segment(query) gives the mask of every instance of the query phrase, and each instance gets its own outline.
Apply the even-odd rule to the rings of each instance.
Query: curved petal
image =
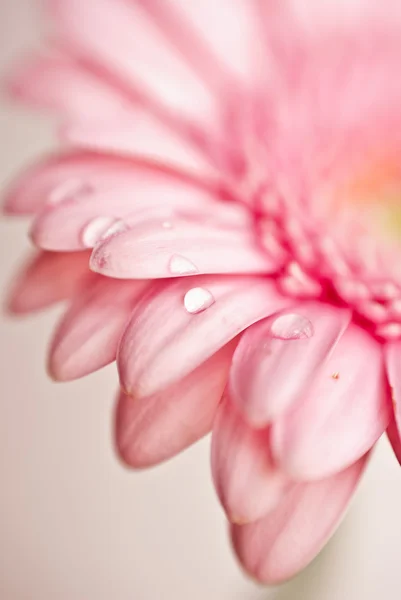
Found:
[[[268,584],[280,583],[290,578],[307,566],[319,552],[336,529],[363,473],[367,457],[365,456],[349,468],[331,477],[314,483],[298,484],[286,496],[277,508],[258,522],[242,526],[234,525],[232,529],[232,539],[235,550],[244,568],[253,576],[261,582]]]
[[[86,71],[69,56],[57,55],[37,55],[31,54],[16,67],[6,83],[9,91],[14,98],[37,107],[55,111],[70,120],[99,119],[111,118],[127,109],[127,102],[119,95],[117,90],[110,87],[107,82],[96,77],[93,73]]]
[[[24,266],[14,282],[7,302],[7,306],[10,312],[16,314],[23,314],[33,312],[48,307],[53,304],[71,297],[83,284],[85,277],[89,276],[88,283],[92,280],[89,270],[89,252],[60,253],[46,252],[39,252]]]
[[[129,282],[108,280],[100,277],[83,295],[77,296],[62,319],[55,333],[49,355],[49,371],[52,377],[59,381],[66,381],[81,377],[97,370],[115,360],[118,343],[132,312],[133,307],[145,290],[147,283],[141,281]]]
[[[213,426],[212,443],[212,474],[217,493],[230,521],[241,524],[257,520],[276,507],[283,497],[289,486],[289,479],[273,465],[270,449],[269,429],[257,430],[253,429],[244,421],[235,405],[226,397],[219,409]]]
[[[116,75],[134,89],[143,88],[149,94],[159,99],[171,110],[191,116],[196,104],[196,112],[210,115],[213,109],[213,100],[212,95],[204,84],[166,41],[164,37],[147,17],[136,2],[127,2],[120,0],[87,0],[83,3],[79,0],[48,0],[58,37],[80,55],[99,64],[104,65],[107,70]]]
[[[211,161],[207,157],[201,150],[177,130],[150,115],[145,111],[139,113],[139,109],[133,117],[127,116],[108,121],[103,119],[99,122],[92,119],[89,123],[85,121],[76,125],[67,127],[62,132],[62,137],[65,142],[77,146],[96,151],[101,151],[131,156],[159,162],[174,168],[181,168],[199,177],[209,177],[215,174]]]
[[[385,356],[387,375],[389,383],[391,387],[390,394],[392,402],[394,415],[388,429],[388,436],[397,459],[401,462],[401,341],[388,343],[385,348]]]
[[[73,151],[66,153],[50,156],[27,169],[25,173],[19,176],[6,192],[4,200],[4,211],[8,214],[29,215],[34,214],[43,208],[46,203],[55,203],[68,197],[94,192],[109,193],[113,191],[117,194],[119,190],[134,189],[138,184],[159,178],[167,184],[168,181],[180,183],[184,182],[191,183],[203,189],[208,187],[209,180],[198,181],[183,170],[175,171],[163,165],[126,157],[107,155],[82,151]],[[217,191],[217,185],[210,183],[210,191]]]
[[[118,365],[122,387],[130,394],[141,397],[153,394],[183,377],[207,359],[247,327],[258,320],[284,307],[286,300],[279,296],[273,283],[264,278],[250,277],[227,277],[198,276],[154,285],[150,295],[134,310],[131,321],[121,341],[118,357]],[[195,288],[195,298],[191,298],[192,294]],[[190,295],[188,305],[188,291]]]
[[[243,412],[247,420],[257,427],[262,427],[282,413],[303,394],[314,377],[317,370],[332,350],[338,339],[350,321],[350,313],[317,303],[305,303],[294,307],[278,316],[276,323],[283,322],[283,326],[288,329],[288,334],[278,338],[274,332],[275,320],[269,319],[257,323],[246,331],[242,337],[234,356],[230,377],[230,387],[233,399]],[[291,338],[291,332],[300,329],[300,334]],[[301,332],[306,327],[309,331]]]
[[[280,266],[259,249],[251,232],[247,228],[223,227],[218,223],[173,217],[166,223],[165,219],[153,219],[138,224],[127,231],[107,238],[96,247],[91,258],[91,269],[107,276],[119,278],[168,278],[174,275],[225,273],[271,273],[277,271]],[[185,269],[174,269],[174,260],[176,256],[185,258],[193,267],[186,274]]]
[[[197,441],[209,432],[219,403],[225,387],[233,350],[235,346],[235,342],[223,348],[188,375],[171,386],[149,397],[139,399],[120,393],[116,415],[116,446],[121,457],[130,467],[141,468],[152,466],[170,458]]]
[[[388,400],[381,347],[369,334],[357,326],[351,325],[347,330],[312,381],[310,387],[299,399],[296,405],[273,424],[272,431],[272,446],[274,455],[279,465],[295,479],[314,479],[327,476],[343,469],[358,459],[369,450],[386,429],[390,419],[391,411]]]
[[[189,211],[196,208],[206,215],[219,207],[218,198],[195,185],[156,173],[139,171],[135,178],[131,175],[131,186],[96,191],[90,189],[76,196],[69,197],[57,203],[49,204],[37,216],[31,229],[31,236],[35,244],[43,248],[57,250],[72,250],[92,247],[100,240],[84,233],[101,220],[110,223],[123,218],[127,228],[138,221],[144,220],[144,215],[154,213],[165,217],[163,221],[172,216],[174,211],[178,209]],[[230,204],[220,202],[221,207]],[[93,238],[90,244],[89,236]]]

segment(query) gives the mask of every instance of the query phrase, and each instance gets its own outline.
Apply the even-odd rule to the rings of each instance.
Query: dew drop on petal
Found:
[[[285,340],[304,339],[313,337],[313,326],[310,320],[303,316],[295,313],[289,313],[278,316],[273,322],[271,326],[271,333],[275,338]]]
[[[90,221],[84,228],[82,232],[81,240],[85,247],[91,248],[95,246],[97,242],[101,239],[104,234],[109,231],[112,226],[115,225],[116,221],[115,217],[100,216]]]
[[[198,273],[198,269],[191,261],[184,257],[179,255],[173,255],[169,263],[169,270],[172,275],[188,275]]]
[[[184,300],[184,306],[188,313],[192,314],[196,314],[201,312],[205,310],[211,306],[215,303],[215,299],[212,293],[208,290],[204,288],[200,287],[190,289],[185,295]]]

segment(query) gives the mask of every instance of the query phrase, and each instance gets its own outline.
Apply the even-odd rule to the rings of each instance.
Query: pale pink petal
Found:
[[[198,440],[210,431],[215,414],[226,384],[227,377],[235,342],[232,342],[210,358],[191,373],[171,386],[147,398],[138,398],[127,396],[121,392],[117,406],[116,421],[116,443],[119,454],[126,463],[135,468],[148,467],[170,458]]]
[[[169,169],[164,165],[157,164],[125,157],[117,157],[81,151],[67,153],[51,156],[34,165],[18,178],[7,190],[4,199],[4,211],[8,214],[33,214],[43,208],[46,203],[54,203],[69,197],[98,191],[104,194],[129,189],[134,190],[137,185],[150,180],[163,178],[167,183],[167,178],[178,183],[191,182],[201,188],[207,188],[209,180],[200,182],[181,169],[177,171]],[[216,190],[216,184],[210,184],[210,190]]]
[[[17,275],[7,302],[8,309],[15,314],[21,314],[33,312],[48,307],[53,304],[71,297],[80,287],[87,278],[89,283],[93,278],[89,270],[89,254],[85,252],[62,254],[50,252],[40,252],[33,257],[22,269]]]
[[[151,395],[186,375],[207,359],[247,327],[258,320],[283,308],[286,302],[277,292],[274,284],[265,278],[233,276],[220,277],[198,276],[155,285],[152,294],[136,307],[129,325],[121,341],[118,358],[120,377],[123,388],[129,393],[138,397]]]
[[[144,292],[147,283],[139,281],[132,282],[114,281],[99,277],[97,281],[87,289],[85,293],[77,296],[62,319],[55,333],[49,355],[49,372],[54,379],[61,381],[76,379],[101,368],[115,360],[118,343],[132,312],[133,307]]]
[[[149,94],[160,99],[169,109],[188,115],[197,114],[210,115],[214,107],[213,99],[207,88],[170,44],[166,43],[165,38],[136,3],[122,0],[68,0],[47,0],[50,6],[58,36],[78,54],[104,67],[134,89],[141,87]]]
[[[104,222],[103,233],[116,221],[121,221],[120,225],[132,226],[138,222],[142,222],[149,214],[158,217],[163,222],[173,219],[174,211],[179,210],[187,212],[200,211],[200,219],[219,212],[218,198],[195,185],[183,180],[175,179],[160,173],[137,169],[131,176],[132,183],[121,188],[108,189],[96,191],[87,190],[56,203],[49,203],[37,216],[31,229],[31,237],[35,244],[42,248],[68,251],[93,247],[101,238],[99,229],[99,237],[87,235],[91,229],[97,229],[96,224]],[[224,206],[237,208],[237,221],[244,220],[243,211],[235,205],[220,202],[220,212],[224,212]]]
[[[388,436],[397,458],[401,463],[401,341],[395,341],[387,344],[385,348],[385,355],[387,374],[390,387],[391,385],[390,396],[393,407],[394,416],[388,430]]]
[[[298,484],[289,492],[279,506],[260,521],[242,526],[232,525],[232,537],[234,548],[245,570],[261,582],[268,584],[280,583],[293,576],[309,564],[323,547],[337,527],[363,473],[367,457],[365,456],[345,470],[331,477],[314,483]]]
[[[119,95],[118,91],[109,86],[106,82],[81,66],[70,57],[61,55],[29,55],[14,71],[8,82],[8,88],[13,97],[34,106],[55,111],[70,120],[74,120],[115,118],[116,114],[127,111],[128,105],[127,101]]]
[[[395,418],[392,418],[386,432],[390,443],[396,458],[401,466],[401,437],[396,423]]]
[[[138,156],[148,160],[157,161],[174,168],[182,168],[197,176],[206,177],[213,176],[214,172],[212,165],[206,154],[185,138],[181,134],[162,122],[156,120],[144,111],[140,114],[138,110],[134,117],[124,117],[117,119],[83,122],[77,125],[65,128],[61,135],[66,143],[92,150],[132,156]]]
[[[327,476],[343,469],[358,459],[370,449],[386,429],[390,419],[391,409],[388,400],[381,346],[367,332],[355,325],[351,325],[311,381],[309,389],[301,395],[296,405],[274,423],[272,429],[272,445],[274,455],[279,465],[295,479],[314,479]]]
[[[349,323],[351,317],[350,312],[315,303],[306,303],[302,305],[295,305],[277,317],[259,322],[245,332],[235,353],[230,378],[230,387],[233,399],[241,409],[249,422],[258,427],[262,427],[280,414],[304,394],[314,377],[317,369],[327,357],[341,334]]]
[[[140,4],[144,6],[153,17],[160,30],[192,64],[215,88],[219,89],[227,79],[227,75],[232,73],[243,79],[248,81],[253,72],[253,68],[258,48],[255,34],[257,29],[250,0],[219,0],[218,3],[212,0],[193,0],[189,3],[176,0],[139,0]]]
[[[246,228],[225,227],[220,223],[185,219],[173,216],[170,220],[160,219],[152,219],[138,224],[127,231],[108,238],[95,248],[91,258],[91,268],[95,271],[111,277],[124,278],[167,278],[178,275],[208,274],[219,273],[270,273],[279,270],[280,264],[271,259],[259,249],[251,232]],[[193,266],[187,271],[181,267],[175,268],[176,257],[182,257]]]
[[[256,430],[252,428],[244,421],[235,405],[226,397],[219,409],[213,428],[212,441],[212,473],[217,493],[229,519],[233,522],[240,524],[257,520],[271,510],[275,508],[282,499],[289,486],[289,479],[273,465],[270,449],[270,435],[268,429]]]

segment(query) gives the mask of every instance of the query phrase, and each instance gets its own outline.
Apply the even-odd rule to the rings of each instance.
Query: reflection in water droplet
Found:
[[[63,201],[73,198],[79,194],[90,193],[92,190],[91,186],[86,182],[77,178],[73,178],[65,181],[53,189],[50,193],[48,198],[47,203],[53,205],[61,203]]]
[[[196,314],[201,312],[205,310],[211,306],[215,303],[215,299],[211,292],[207,289],[200,287],[190,289],[185,295],[184,300],[184,306],[188,313],[192,314]]]
[[[98,217],[92,220],[83,228],[81,240],[85,247],[91,248],[94,247],[99,240],[115,226],[118,221],[113,217]]]
[[[169,263],[169,269],[172,275],[188,275],[198,273],[197,267],[190,261],[186,258],[179,255],[173,255]]]
[[[313,326],[309,319],[301,315],[294,313],[289,313],[278,316],[273,322],[271,326],[271,332],[273,337],[284,340],[304,339],[312,337],[314,332],[313,330]]]

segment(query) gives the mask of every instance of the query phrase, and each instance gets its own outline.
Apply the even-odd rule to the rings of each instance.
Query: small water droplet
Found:
[[[172,275],[188,275],[198,273],[198,269],[191,261],[184,257],[179,255],[173,255],[169,263],[169,269]]]
[[[332,379],[337,380],[338,380],[340,376],[339,372],[334,372],[332,375]]]
[[[278,316],[273,322],[271,326],[271,332],[273,337],[284,340],[290,340],[311,338],[314,335],[313,326],[310,320],[303,316],[295,313],[289,313]]]
[[[51,191],[47,200],[47,204],[55,205],[72,198],[79,194],[90,193],[92,190],[91,186],[86,182],[80,179],[76,178],[67,180],[60,184]]]
[[[190,289],[185,295],[184,300],[184,306],[188,313],[192,314],[196,314],[201,312],[205,310],[211,306],[215,303],[215,299],[212,293],[208,290],[204,288],[200,287]]]
[[[116,219],[113,217],[102,216],[93,219],[83,228],[81,240],[85,247],[91,248],[94,247],[99,240],[110,230],[110,228],[116,224]]]
[[[167,230],[172,229],[173,229],[173,224],[169,221],[163,221],[162,224],[162,228]]]

